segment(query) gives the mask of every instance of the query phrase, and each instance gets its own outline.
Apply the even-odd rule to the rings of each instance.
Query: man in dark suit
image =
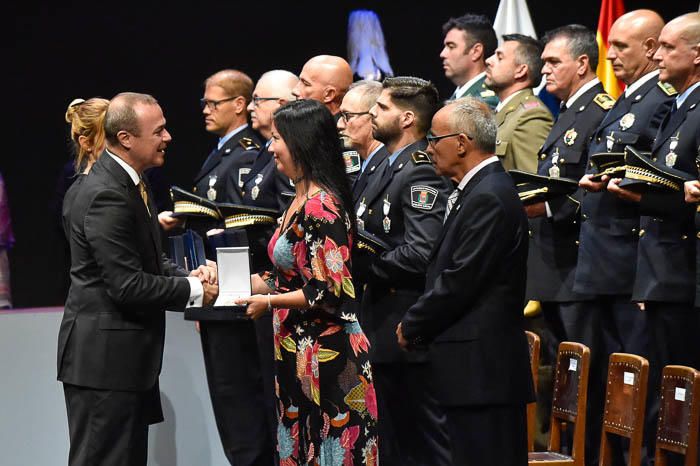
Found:
[[[195,277],[189,277],[164,257],[161,250],[155,206],[141,175],[146,168],[163,165],[165,150],[171,140],[161,108],[152,96],[124,92],[111,101],[105,117],[106,149],[83,182],[71,205],[64,209],[71,251],[71,286],[58,338],[58,378],[64,385],[71,444],[69,458],[69,465],[147,465],[148,424],[162,421],[158,382],[162,362],[166,309],[184,309],[187,304],[209,303],[216,293],[216,287]]]
[[[493,116],[485,103],[470,97],[452,102],[438,112],[432,121],[429,151],[440,174],[448,177],[458,186],[450,196],[444,225],[431,252],[425,292],[406,313],[396,331],[399,343],[403,348],[412,349],[429,345],[438,398],[446,414],[453,464],[463,466],[476,465],[523,466],[527,464],[526,404],[534,399],[522,310],[528,249],[527,219],[513,182],[494,156],[497,128]]]
[[[669,191],[639,193],[619,186],[620,179],[612,179],[607,189],[625,201],[638,203],[641,216],[636,272],[631,299],[643,303],[649,323],[650,351],[649,387],[660,387],[662,368],[669,364],[700,367],[700,346],[696,343],[700,329],[698,311],[694,306],[696,294],[696,274],[694,209],[683,201],[683,192]],[[697,161],[700,142],[700,13],[690,13],[674,19],[664,26],[659,37],[659,47],[654,56],[660,70],[659,79],[672,85],[678,92],[670,110],[664,118],[651,148],[651,159],[686,173],[694,178],[698,177]],[[655,423],[659,406],[658,397],[652,397],[649,405],[648,418]]]
[[[425,271],[432,244],[440,231],[448,189],[446,180],[436,175],[430,159],[424,151],[427,145],[425,137],[438,103],[438,92],[430,82],[414,77],[396,77],[383,80],[383,90],[370,111],[374,139],[382,141],[391,154],[372,178],[358,207],[357,219],[364,229],[389,245],[389,249],[370,263],[367,270],[355,271],[355,275],[364,277],[367,283],[361,302],[360,322],[371,343],[370,354],[379,409],[380,449],[383,464],[398,465],[428,464],[439,465],[450,463],[443,416],[436,402],[426,354],[408,354],[400,350],[395,338],[395,328],[405,312],[419,297],[425,285]]]

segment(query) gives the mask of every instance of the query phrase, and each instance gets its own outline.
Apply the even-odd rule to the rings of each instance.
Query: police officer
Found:
[[[466,14],[459,17],[450,18],[442,27],[444,36],[443,42],[444,46],[439,56],[442,60],[445,76],[457,87],[449,100],[470,96],[479,98],[487,103],[492,109],[499,103],[494,91],[485,85],[486,71],[485,60],[493,54],[498,44],[496,34],[489,19],[485,15]]]
[[[354,271],[365,275],[367,282],[361,305],[361,324],[370,340],[374,382],[379,404],[380,452],[383,464],[397,465],[420,464],[450,464],[449,448],[444,421],[433,392],[427,353],[405,353],[398,346],[395,330],[405,311],[419,298],[423,289],[428,258],[434,241],[441,229],[448,189],[446,181],[438,176],[425,150],[427,145],[425,137],[438,104],[438,92],[430,82],[414,77],[396,77],[383,80],[383,90],[370,111],[374,138],[384,143],[390,155],[368,185],[357,210],[357,217],[366,230],[388,243],[391,248],[373,261],[367,271]]]
[[[632,300],[643,303],[649,321],[650,351],[649,356],[650,368],[649,387],[660,387],[662,368],[671,363],[700,368],[700,351],[697,342],[699,327],[697,310],[694,306],[696,292],[695,279],[696,275],[694,209],[683,201],[683,193],[671,191],[637,193],[618,186],[619,180],[612,180],[607,189],[626,201],[638,203],[641,215],[636,274],[633,289]],[[672,85],[678,92],[669,111],[664,118],[651,148],[651,159],[686,173],[694,178],[698,177],[697,160],[700,143],[700,13],[690,13],[674,19],[663,28],[659,37],[659,46],[654,58],[660,69],[659,79]],[[659,398],[654,396],[647,416],[655,422],[658,415]]]
[[[495,53],[486,60],[486,84],[495,91],[500,101],[496,108],[496,120],[498,127],[496,146],[496,154],[506,170],[515,169],[533,173],[537,171],[538,151],[551,129],[553,120],[550,112],[541,100],[534,95],[532,88],[540,83],[542,63],[541,57],[542,46],[536,39],[520,34],[503,35],[503,44],[497,48]]]

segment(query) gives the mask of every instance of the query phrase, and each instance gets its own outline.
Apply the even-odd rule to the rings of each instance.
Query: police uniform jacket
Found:
[[[652,301],[686,303],[693,303],[695,299],[695,231],[693,206],[684,202],[683,188],[677,192],[643,192],[640,204],[640,234],[637,267],[632,299],[639,301]],[[700,86],[686,98],[680,109],[666,115],[652,147],[652,158],[698,178],[696,162],[700,148]]]
[[[454,406],[528,403],[534,399],[527,344],[524,333],[522,306],[525,288],[522,278],[526,272],[528,242],[526,217],[512,180],[498,163],[492,163],[480,169],[465,186],[457,199],[435,244],[427,271],[426,290],[415,305],[411,306],[402,319],[402,334],[413,344],[429,344],[438,398],[443,405]]]
[[[385,160],[390,155],[385,146],[381,146],[372,157],[365,170],[361,172],[352,184],[353,201],[356,211],[363,197],[370,180],[376,174],[378,169]]]
[[[537,173],[538,151],[547,137],[551,129],[553,121],[551,113],[541,100],[534,95],[532,89],[528,88],[520,91],[496,114],[496,120],[498,127],[496,146],[496,154],[500,159],[503,166],[506,170],[516,169],[533,173]]]
[[[243,177],[249,172],[261,143],[259,136],[248,126],[233,136],[219,149],[214,149],[207,158],[194,180],[193,192],[201,197],[209,198],[208,192],[211,188],[215,191],[213,200],[216,202],[241,203],[241,192]]]
[[[489,88],[485,83],[486,76],[484,72],[482,77],[471,85],[469,88],[459,95],[455,95],[449,100],[452,100],[469,96],[479,98],[487,104],[493,109],[498,105],[499,100],[494,91]]]
[[[395,333],[396,327],[406,309],[416,301],[422,292],[425,282],[425,274],[429,255],[435,240],[441,230],[449,188],[446,180],[437,175],[428,155],[424,151],[428,141],[421,139],[405,147],[390,166],[386,161],[381,165],[387,167],[387,177],[383,172],[375,174],[366,189],[365,204],[358,219],[367,231],[374,234],[392,247],[372,262],[364,277],[367,283],[361,306],[361,323],[372,344],[371,357],[380,362],[425,359],[425,355],[410,355],[399,348]]]
[[[530,244],[528,262],[527,297],[534,300],[564,302],[580,300],[583,296],[573,291],[573,284],[578,251],[580,193],[555,198],[548,201],[551,217],[543,216],[529,219],[530,233]],[[539,154],[538,175],[568,178],[577,181],[585,174],[589,144],[596,129],[614,101],[604,91],[602,84],[598,83],[576,98],[571,107],[561,112]]]
[[[595,193],[584,192],[581,202],[581,229],[579,237],[579,252],[574,285],[574,291],[598,295],[628,295],[632,293],[637,257],[637,245],[639,236],[639,214],[638,205],[625,201],[606,191]],[[590,146],[588,156],[602,152],[623,152],[625,145],[632,145],[640,151],[650,151],[652,142],[672,99],[667,88],[660,86],[657,78],[651,78],[628,97],[619,99],[605,117],[596,132]],[[587,173],[592,174],[596,171],[589,162]]]

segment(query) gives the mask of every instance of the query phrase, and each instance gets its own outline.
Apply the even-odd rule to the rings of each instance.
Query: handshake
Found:
[[[194,277],[199,279],[203,288],[203,298],[202,305],[207,306],[213,303],[216,299],[219,292],[217,270],[217,266],[216,262],[210,260],[206,260],[206,265],[202,265],[190,272],[189,276]]]

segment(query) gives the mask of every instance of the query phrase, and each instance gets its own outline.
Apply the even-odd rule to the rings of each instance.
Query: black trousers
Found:
[[[202,347],[209,390],[216,422],[225,455],[232,466],[269,466],[274,464],[274,445],[269,424],[270,418],[266,401],[257,340],[257,333],[253,321],[237,322],[212,322],[200,322]]]
[[[431,384],[432,376],[429,363],[376,363],[371,364],[378,405],[379,454],[380,464],[401,466],[420,465],[440,466],[452,464],[450,459],[449,444],[445,422],[445,417],[435,398]]]
[[[146,466],[147,462],[148,428],[149,424],[163,421],[158,385],[147,391],[119,391],[94,389],[63,383],[67,411],[70,442],[68,466]]]
[[[527,466],[528,462],[527,447],[527,437],[526,404],[520,405],[495,405],[460,407],[444,407],[451,446],[452,462],[453,466]]]

